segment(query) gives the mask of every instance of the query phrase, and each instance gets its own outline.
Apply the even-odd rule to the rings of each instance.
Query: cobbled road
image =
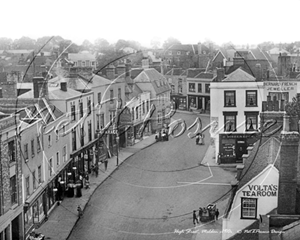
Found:
[[[175,233],[175,229],[182,230],[194,227],[192,220],[192,211],[198,209],[219,198],[230,189],[230,185],[220,185],[216,183],[229,183],[234,178],[232,172],[216,167],[208,167],[199,165],[209,145],[209,131],[204,132],[206,137],[204,146],[196,145],[195,140],[187,137],[187,133],[194,131],[195,127],[176,138],[170,137],[169,141],[159,142],[140,151],[128,159],[95,191],[86,208],[83,216],[78,222],[68,240],[94,240],[99,239],[108,240],[158,240],[169,239],[173,240],[193,238],[193,234],[186,232],[182,234]],[[188,127],[194,122],[197,116],[192,114],[176,113],[172,119],[184,119]],[[200,116],[204,127],[209,123],[209,117]],[[191,184],[206,179],[199,183],[212,183],[210,184]]]

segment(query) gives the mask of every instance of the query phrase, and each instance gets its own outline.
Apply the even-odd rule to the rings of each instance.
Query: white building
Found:
[[[215,148],[215,154],[216,160],[220,163],[237,163],[242,161],[242,155],[247,152],[247,147],[255,142],[253,134],[259,127],[259,114],[262,108],[262,102],[264,94],[263,87],[263,82],[256,81],[254,77],[240,68],[225,77],[224,79],[224,71],[218,71],[217,81],[210,84],[211,106],[211,122],[214,122],[211,129],[211,135]]]

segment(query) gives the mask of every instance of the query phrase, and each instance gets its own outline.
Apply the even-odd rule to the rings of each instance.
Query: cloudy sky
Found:
[[[300,41],[298,9],[300,9],[300,0],[287,0],[283,1],[273,0],[183,0],[148,0],[86,0],[82,1],[74,0],[52,0],[48,1],[40,0],[2,0],[1,4],[0,25],[0,37],[8,37],[14,39],[27,36],[35,39],[44,36],[59,35],[80,45],[86,38],[92,42],[98,38],[104,38],[112,43],[120,39],[135,40],[148,47],[152,39],[156,39],[162,43],[170,36],[177,38],[183,43],[196,43],[211,40],[218,44],[226,43],[230,41],[235,44],[256,44],[264,41],[287,42]]]

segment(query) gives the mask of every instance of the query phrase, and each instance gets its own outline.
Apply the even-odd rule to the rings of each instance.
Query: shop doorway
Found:
[[[203,98],[202,97],[198,97],[198,109],[202,109],[203,107]]]
[[[236,160],[241,161],[243,160],[242,157],[243,154],[247,154],[247,144],[245,139],[237,139],[236,142],[236,150],[235,148],[236,154]]]
[[[20,224],[21,220],[20,221],[21,216],[22,215],[18,216],[12,221],[12,239],[22,239],[21,228]]]

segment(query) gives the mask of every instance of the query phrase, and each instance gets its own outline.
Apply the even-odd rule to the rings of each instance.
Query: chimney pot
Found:
[[[67,91],[67,82],[60,82],[60,89],[65,92]]]

